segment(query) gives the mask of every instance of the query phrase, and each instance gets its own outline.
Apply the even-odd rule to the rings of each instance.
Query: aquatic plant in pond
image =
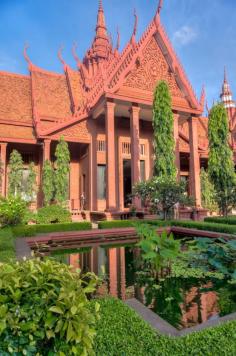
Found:
[[[136,228],[140,241],[137,245],[141,250],[141,255],[144,265],[143,267],[147,269],[154,278],[158,280],[158,279],[162,278],[171,273],[171,262],[176,259],[180,252],[180,242],[174,239],[173,234],[168,235],[166,231],[165,231],[160,235],[157,234],[154,228],[146,224],[138,225]]]

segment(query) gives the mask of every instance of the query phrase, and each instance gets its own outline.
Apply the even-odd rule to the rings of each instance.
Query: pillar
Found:
[[[180,160],[179,143],[179,115],[175,114],[177,115],[174,115],[174,130],[175,148],[175,160],[177,171],[177,175],[178,181],[180,178]]]
[[[97,211],[97,159],[97,136],[96,121],[92,119],[91,119],[90,123],[91,141],[89,149],[89,169],[90,189],[90,210],[93,211]]]
[[[139,120],[140,108],[137,106],[132,106],[130,110],[130,124],[131,146],[131,169],[132,181],[132,185],[133,187],[136,183],[140,182],[140,154],[139,133]],[[136,197],[133,199],[133,203],[136,208],[141,208],[141,200]]]
[[[109,285],[110,295],[114,297],[116,297],[118,296],[117,279],[117,249],[115,248],[111,248],[108,250],[109,268]]]
[[[196,117],[191,117],[189,120],[189,133],[190,155],[190,191],[192,196],[195,200],[196,207],[201,207],[201,197],[200,176],[200,159],[198,149],[198,118]]]
[[[43,161],[50,160],[50,150],[51,140],[47,139],[44,140],[43,153]]]
[[[113,211],[117,209],[116,190],[116,166],[115,161],[116,163],[115,154],[115,103],[111,102],[107,102],[106,105],[106,119],[105,117],[106,123],[106,179],[106,211]]]
[[[0,153],[0,157],[2,166],[1,169],[2,169],[1,176],[1,190],[2,196],[6,197],[6,186],[7,166],[6,162],[7,148],[7,143],[0,143],[0,149],[1,149]]]
[[[74,210],[79,210],[79,165],[78,161],[72,160],[70,163],[70,193],[71,209]]]
[[[120,247],[119,250],[119,262],[120,274],[119,272],[120,278],[120,296],[122,300],[125,300],[126,298],[126,278],[125,261],[125,247]]]

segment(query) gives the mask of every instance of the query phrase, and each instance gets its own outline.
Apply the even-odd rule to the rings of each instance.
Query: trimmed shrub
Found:
[[[92,224],[89,222],[73,222],[75,223],[56,224],[34,225],[21,225],[13,227],[12,230],[15,237],[30,237],[43,233],[59,232],[74,231],[80,231],[89,230],[92,228]]]
[[[0,231],[0,262],[6,262],[10,260],[15,258],[15,241],[11,228],[6,228],[1,228]]]
[[[157,334],[155,330],[149,325],[133,310],[119,300],[109,298],[98,300],[101,308],[100,311],[101,319],[96,322],[96,332],[94,350],[96,355],[109,356],[131,356],[135,355],[140,356],[165,356],[170,355],[174,356],[219,355],[236,355],[236,321],[225,323],[213,328],[209,328],[202,331],[178,338],[173,338]]]
[[[203,220],[206,222],[222,224],[235,225],[236,225],[236,216],[228,216],[227,218],[223,217],[208,217]]]
[[[25,201],[23,201],[19,196],[15,197],[11,196],[7,198],[1,197],[0,200],[0,224],[3,226],[7,226],[16,225],[22,223],[26,214],[27,209],[27,205]]]
[[[229,234],[236,234],[236,226],[232,226],[224,224],[212,223],[203,222],[189,221],[172,221],[171,224],[171,226],[177,226],[202,230],[217,232]]]
[[[17,355],[85,355],[92,354],[95,322],[98,315],[99,306],[97,303],[89,309],[88,295],[94,292],[98,282],[97,278],[92,272],[83,276],[78,272],[72,271],[70,267],[49,259],[43,260],[35,259],[21,262],[5,264],[0,266],[0,344],[0,355],[12,354]]]
[[[159,226],[170,226],[171,222],[170,221],[158,220],[138,220],[134,221],[130,220],[114,220],[112,221],[102,221],[98,223],[98,228],[101,229],[121,228],[129,227],[133,227],[137,225],[138,224],[147,224]]]
[[[66,223],[71,221],[71,215],[69,211],[59,205],[50,205],[39,209],[37,214],[36,219],[37,224],[42,224],[61,223]]]

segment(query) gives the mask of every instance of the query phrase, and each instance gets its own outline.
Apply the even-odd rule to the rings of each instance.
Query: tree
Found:
[[[168,84],[164,81],[160,81],[157,86],[154,94],[153,111],[153,118],[154,140],[154,152],[155,156],[154,169],[154,175],[158,177],[164,177],[176,179],[177,170],[175,164],[175,156],[174,152],[175,148],[174,131],[174,120],[171,105],[171,96],[169,91]]]
[[[201,186],[201,199],[203,208],[207,209],[211,212],[215,212],[218,211],[218,207],[216,199],[216,192],[214,188],[214,186],[211,181],[210,181],[208,172],[203,168],[202,167],[200,176]]]
[[[161,177],[155,177],[150,180],[144,183],[142,182],[137,184],[134,188],[134,194],[135,194],[145,200],[149,201],[156,212],[162,212],[165,220],[170,216],[170,212],[176,204],[180,204],[193,205],[193,200],[186,195],[186,187],[184,182],[178,182],[173,180],[173,178]]]
[[[55,166],[56,164],[55,186],[55,198],[57,202],[61,203],[65,202],[68,198],[69,182],[70,160],[70,153],[69,151],[67,142],[65,141],[63,137],[61,137],[59,142],[56,148],[55,157],[56,155],[56,159]]]
[[[37,194],[37,189],[36,180],[37,174],[35,169],[35,165],[34,162],[30,162],[29,167],[29,175],[27,180],[27,184],[25,193],[28,199],[32,202],[35,198],[36,192]]]
[[[226,110],[222,104],[217,104],[211,109],[209,117],[209,126],[208,130],[209,146],[209,153],[208,170],[210,179],[214,186],[216,192],[216,196],[220,211],[225,216],[227,216],[230,210],[235,204],[235,193],[236,179],[234,169],[233,154],[229,144],[229,128],[227,114]]]
[[[50,160],[46,160],[44,163],[43,168],[43,177],[42,181],[43,183],[42,188],[44,196],[44,203],[46,206],[50,204],[50,202],[53,198],[54,192],[54,172]]]
[[[21,154],[16,150],[13,150],[10,156],[9,167],[9,194],[15,196],[20,195],[21,193],[21,188],[23,176],[23,171],[24,167],[23,166],[23,162]]]
[[[0,196],[2,193],[3,186],[2,188],[3,180],[3,176],[4,172],[3,163],[0,158]]]

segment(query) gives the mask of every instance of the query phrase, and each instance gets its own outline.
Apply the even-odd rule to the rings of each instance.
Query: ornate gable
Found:
[[[153,92],[155,87],[158,80],[165,80],[168,82],[171,92],[172,96],[180,97],[183,98],[184,96],[177,84],[173,73],[170,72],[168,63],[166,61],[163,54],[154,37],[153,36],[142,52],[142,57],[136,61],[136,66],[128,75],[124,83],[124,86],[132,88],[135,88]]]
[[[79,123],[68,127],[63,130],[60,130],[56,132],[52,135],[50,135],[51,138],[63,136],[68,140],[73,139],[73,141],[83,142],[87,142],[90,141],[90,135],[88,127],[88,121],[86,120],[84,120]]]

